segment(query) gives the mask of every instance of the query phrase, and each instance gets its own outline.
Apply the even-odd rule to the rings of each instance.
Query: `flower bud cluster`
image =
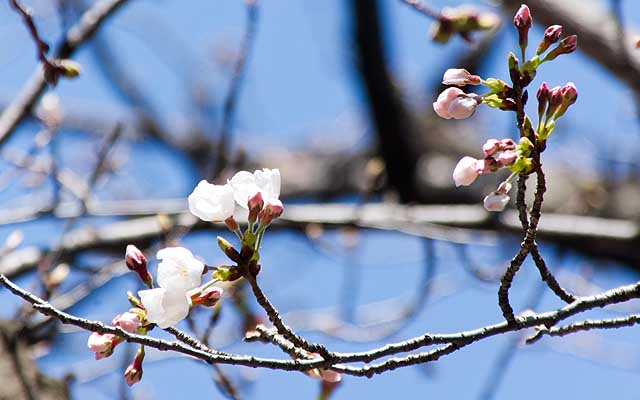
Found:
[[[554,25],[547,27],[532,59],[526,59],[526,50],[533,19],[529,8],[523,4],[514,16],[513,22],[518,34],[518,41],[521,52],[522,62],[513,52],[509,53],[507,60],[511,84],[495,78],[484,79],[463,69],[448,69],[443,76],[443,84],[456,86],[475,85],[481,84],[489,89],[488,93],[481,95],[466,93],[456,87],[446,88],[432,105],[438,116],[447,119],[460,119],[470,117],[480,103],[490,107],[517,113],[520,140],[518,144],[510,139],[489,139],[483,146],[484,158],[478,159],[468,156],[463,157],[456,166],[453,172],[453,179],[456,186],[467,186],[472,184],[479,175],[497,171],[503,168],[509,169],[512,173],[496,190],[485,197],[483,206],[490,211],[502,211],[508,202],[512,179],[518,174],[530,174],[534,169],[534,160],[539,163],[539,156],[546,148],[546,141],[556,122],[577,99],[578,93],[575,85],[570,82],[561,87],[548,88],[547,84],[543,83],[536,95],[538,102],[538,125],[534,128],[532,121],[525,113],[524,109],[528,98],[526,88],[536,76],[538,67],[543,63],[554,59],[561,54],[568,54],[576,50],[577,42],[576,35],[569,36],[561,40],[562,26]],[[549,50],[556,43],[555,47]]]

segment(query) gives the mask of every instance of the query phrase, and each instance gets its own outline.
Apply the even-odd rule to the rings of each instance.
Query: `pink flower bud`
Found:
[[[551,44],[553,44],[557,42],[561,36],[563,27],[560,25],[552,25],[548,27],[547,27],[544,33],[544,40]]]
[[[212,307],[218,302],[222,295],[223,289],[218,287],[212,286],[214,287],[209,287],[204,290],[195,289],[188,293],[190,295],[191,299],[193,305],[200,305],[206,307]]]
[[[130,244],[126,247],[125,258],[125,262],[129,270],[137,273],[140,278],[148,287],[152,287],[152,278],[147,269],[147,259],[142,252],[135,246]]]
[[[484,199],[484,206],[487,211],[494,212],[500,212],[504,210],[510,199],[508,195],[496,191],[488,195]]]
[[[257,220],[258,214],[262,209],[264,205],[264,201],[261,192],[256,192],[253,196],[249,197],[248,203],[249,215],[248,220],[250,223],[254,223]]]
[[[501,146],[501,142],[496,139],[488,139],[482,147],[483,152],[486,156],[490,156],[497,152],[500,148]]]
[[[124,375],[125,380],[128,386],[132,386],[141,380],[143,374],[143,370],[142,365],[144,358],[144,351],[139,350],[131,364],[126,368]]]
[[[459,161],[454,169],[453,174],[453,179],[456,187],[463,186],[468,186],[472,184],[476,179],[478,175],[476,171],[476,164],[478,160],[469,156],[465,156]]]
[[[466,69],[448,69],[444,74],[442,84],[447,85],[464,86],[468,84],[476,85],[481,83],[481,79],[479,76],[470,74]]]
[[[500,141],[500,150],[512,150],[516,148],[516,144],[515,141],[509,138],[505,138]]]
[[[531,27],[532,23],[532,19],[530,11],[527,5],[523,4],[516,13],[514,17],[514,24],[516,28],[521,29],[527,29],[527,30]]]
[[[141,319],[139,315],[133,312],[128,311],[122,314],[117,315],[112,321],[112,326],[118,326],[127,332],[132,333],[136,333],[137,329],[141,327]]]
[[[519,45],[522,49],[526,48],[528,41],[528,32],[531,27],[532,23],[532,19],[530,11],[528,7],[523,4],[520,8],[515,15],[513,20],[514,24],[518,31],[519,37]]]
[[[473,115],[479,103],[477,99],[479,97],[475,94],[471,93],[464,96],[457,97],[451,102],[447,111],[452,118],[457,119],[464,119],[469,117]]]
[[[559,44],[553,49],[544,57],[544,61],[549,61],[554,59],[560,55],[567,54],[571,53],[576,50],[577,46],[577,35],[571,35],[561,40]]]
[[[284,210],[284,206],[280,200],[274,200],[272,199],[266,203],[263,209],[260,213],[259,218],[261,221],[261,223],[267,225],[271,223],[273,219],[275,219],[281,216]]]
[[[557,86],[549,90],[549,104],[548,108],[546,112],[546,117],[550,119],[562,103],[563,98],[562,93],[562,87]]]
[[[500,153],[496,158],[497,161],[501,164],[506,166],[512,164],[516,160],[518,156],[517,152],[516,152],[512,150],[508,150]]]
[[[433,103],[433,107],[436,114],[442,118],[447,119],[451,119],[452,117],[448,111],[449,107],[453,100],[457,98],[460,95],[464,95],[464,93],[461,89],[452,87],[446,89],[438,96],[437,101]]]
[[[577,100],[578,94],[577,89],[574,83],[570,82],[569,82],[564,86],[563,86],[561,90],[561,94],[563,99],[562,101],[563,105],[565,104],[569,105],[573,104]]]
[[[94,331],[89,337],[87,344],[88,349],[95,352],[95,359],[98,360],[104,358],[109,357],[113,352],[114,347],[119,343],[118,337],[112,334],[100,334]]]
[[[538,102],[538,115],[542,116],[546,108],[549,98],[549,90],[548,86],[546,82],[543,82],[538,90],[536,95]]]

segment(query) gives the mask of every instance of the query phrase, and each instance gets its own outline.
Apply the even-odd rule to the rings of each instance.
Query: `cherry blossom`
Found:
[[[190,212],[197,217],[205,221],[222,221],[232,216],[234,211],[234,191],[230,185],[215,185],[202,180],[188,197],[188,203]]]

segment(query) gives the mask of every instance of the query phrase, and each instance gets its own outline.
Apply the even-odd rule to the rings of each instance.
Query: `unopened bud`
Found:
[[[234,232],[238,230],[240,228],[239,227],[233,216],[230,217],[224,220],[224,222],[228,229]]]
[[[518,59],[513,52],[510,52],[508,56],[508,64],[510,77],[513,83],[519,82],[520,78],[519,63]]]
[[[248,221],[253,224],[257,219],[260,212],[263,208],[264,202],[261,192],[258,192],[248,199],[248,206],[249,212]]]
[[[556,119],[563,115],[569,107],[576,102],[578,95],[577,89],[575,85],[571,82],[570,82],[563,86],[561,90],[562,102],[560,106],[556,112],[554,118]]]
[[[562,29],[563,29],[561,25],[552,25],[547,28],[544,33],[544,37],[538,46],[536,53],[536,55],[540,55],[549,48],[550,45],[556,43],[559,39],[562,33]]]
[[[141,380],[143,374],[142,363],[144,359],[144,348],[141,346],[137,353],[135,358],[125,371],[124,376],[126,382],[128,386],[132,386]]]
[[[281,216],[284,210],[284,206],[280,200],[270,200],[269,203],[268,201],[259,215],[259,219],[261,220],[261,224],[268,225],[275,219]]]
[[[549,61],[554,59],[560,55],[567,54],[571,53],[576,50],[577,46],[577,35],[572,35],[565,38],[553,49],[544,57],[544,61]]]
[[[532,19],[529,7],[523,4],[517,12],[514,17],[513,21],[515,26],[518,31],[519,37],[519,44],[520,48],[524,51],[527,46],[528,40],[528,32],[531,27],[532,23]]]
[[[138,274],[143,283],[150,288],[152,287],[152,282],[153,280],[147,269],[147,259],[142,252],[134,245],[128,245],[126,248],[125,258],[125,262],[128,269]]]
[[[486,196],[483,203],[486,210],[492,212],[500,212],[504,210],[510,199],[510,197],[506,194],[495,191]]]
[[[218,245],[228,258],[235,262],[240,262],[240,255],[236,249],[225,239],[219,236],[218,235],[217,240]]]
[[[466,69],[451,69],[446,70],[444,74],[442,83],[445,85],[466,86],[467,84],[476,85],[481,83],[481,79],[479,76],[470,74]]]
[[[190,294],[191,300],[193,305],[198,305],[206,307],[212,307],[218,302],[222,295],[224,289],[217,287],[213,286],[202,290],[198,288],[194,290],[194,292]]]
[[[496,139],[488,139],[482,147],[483,152],[486,156],[490,156],[497,152],[500,148],[500,143],[501,142]]]
[[[546,118],[551,118],[560,106],[562,103],[563,97],[561,92],[562,88],[557,86],[549,90],[549,104],[548,108],[546,112]]]
[[[538,102],[538,116],[542,116],[546,108],[549,98],[549,90],[548,86],[546,82],[543,82],[538,90],[536,95]]]

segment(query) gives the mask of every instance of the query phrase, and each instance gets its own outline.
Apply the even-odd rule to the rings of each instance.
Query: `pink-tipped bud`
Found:
[[[238,230],[240,228],[239,227],[236,221],[233,216],[230,217],[224,220],[224,222],[228,229],[234,232]]]
[[[468,84],[476,85],[481,83],[481,79],[479,76],[470,74],[466,69],[447,69],[444,74],[442,83],[445,85],[464,86]]]
[[[88,349],[95,352],[95,359],[97,360],[102,359],[108,357],[112,354],[115,347],[119,342],[118,337],[112,334],[102,334],[95,332],[89,336],[87,344]]]
[[[128,386],[132,386],[141,380],[143,374],[143,370],[142,365],[144,358],[144,352],[141,348],[132,362],[126,369],[124,373],[124,377],[126,382]]]
[[[206,307],[212,307],[218,302],[222,295],[223,289],[218,287],[212,286],[214,287],[209,287],[203,290],[197,289],[190,293],[191,300],[193,305],[198,305]]]
[[[250,223],[254,223],[257,220],[259,212],[263,209],[264,205],[264,201],[261,192],[257,191],[253,196],[249,197],[248,202],[249,215],[248,220]]]
[[[515,26],[518,31],[519,37],[519,45],[522,49],[526,48],[528,41],[528,32],[532,25],[532,19],[530,11],[528,7],[524,3],[517,12],[514,17],[513,21]]]
[[[497,191],[491,193],[484,198],[484,206],[487,211],[494,212],[500,212],[504,210],[510,199],[510,198],[507,194],[498,192]]]
[[[550,95],[548,86],[546,82],[543,82],[538,90],[536,95],[538,102],[538,116],[542,116],[546,108],[549,98]]]
[[[573,104],[577,100],[578,94],[577,88],[573,82],[569,82],[564,86],[563,86],[561,90],[561,94],[563,99],[562,101],[563,105],[565,104],[569,105]]]
[[[500,141],[500,150],[511,150],[515,149],[517,145],[516,145],[515,141],[509,138],[505,138]]]
[[[502,151],[496,158],[497,161],[504,166],[510,165],[514,163],[518,156],[517,152],[512,150],[508,150],[506,151]]]
[[[451,102],[447,111],[450,116],[455,119],[465,119],[473,115],[477,107],[481,102],[481,98],[477,95],[473,93],[470,93],[464,96],[458,96]]]
[[[545,56],[543,60],[549,61],[554,59],[560,55],[567,54],[571,53],[576,50],[577,46],[577,35],[572,35],[567,37],[560,41],[560,43]]]
[[[543,38],[539,44],[536,51],[536,55],[540,55],[550,47],[550,45],[556,43],[559,39],[562,33],[562,29],[563,29],[561,25],[553,25],[546,28]]]
[[[562,103],[563,98],[562,93],[562,87],[557,86],[549,90],[549,104],[548,108],[546,112],[546,117],[550,119],[558,109]]]
[[[117,315],[112,321],[112,326],[117,326],[121,328],[125,331],[131,333],[135,333],[141,326],[141,320],[140,316],[136,313],[128,311],[122,314]]]
[[[498,170],[502,166],[492,157],[487,157],[477,161],[475,167],[477,173],[482,174],[494,172]]]
[[[138,274],[143,283],[147,286],[151,288],[152,286],[152,278],[150,274],[147,269],[147,259],[142,252],[136,246],[129,244],[131,245],[127,245],[125,255],[125,262],[128,269]]]
[[[268,201],[265,205],[263,209],[260,213],[259,218],[262,224],[267,225],[271,223],[275,219],[281,216],[284,210],[284,206],[280,200],[273,199]]]
[[[459,161],[454,169],[453,174],[453,179],[456,187],[463,186],[469,186],[475,181],[478,176],[476,169],[477,159],[467,156],[465,156]]]
[[[482,147],[483,152],[486,156],[490,156],[494,154],[498,151],[499,151],[501,147],[501,143],[499,140],[495,139],[488,139]]]

